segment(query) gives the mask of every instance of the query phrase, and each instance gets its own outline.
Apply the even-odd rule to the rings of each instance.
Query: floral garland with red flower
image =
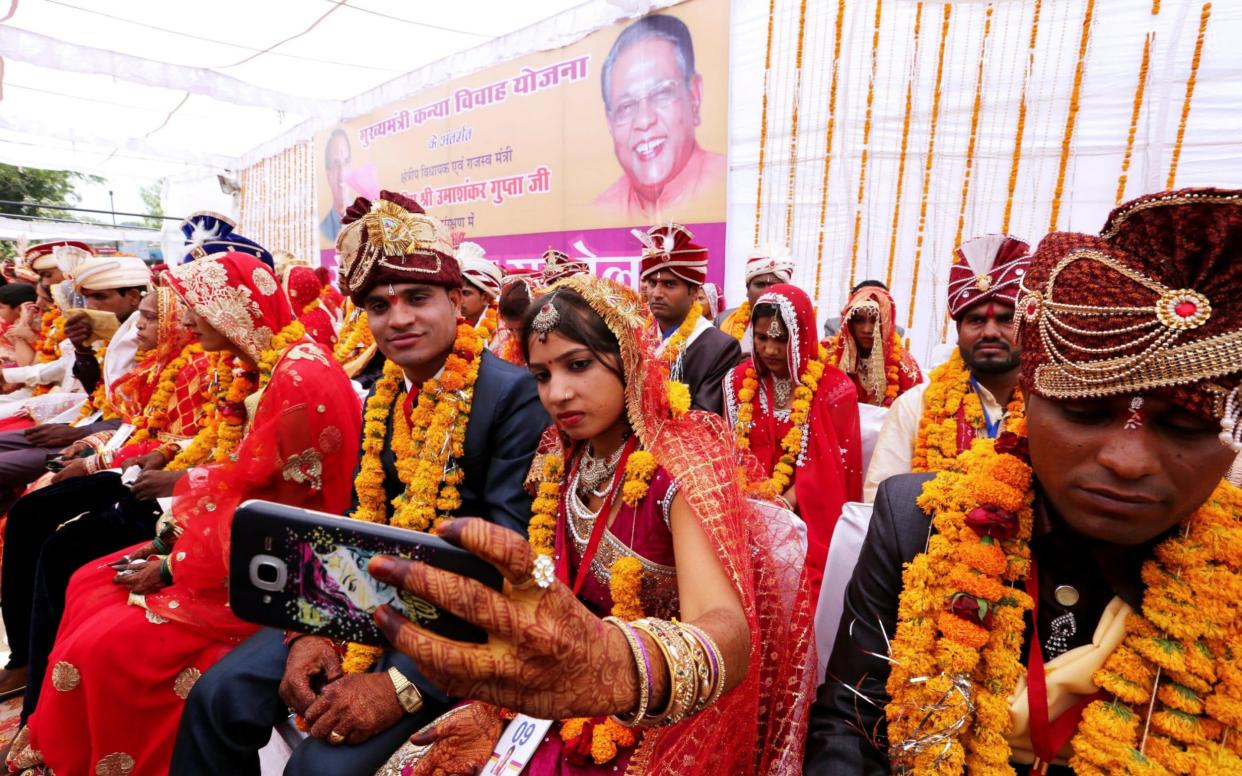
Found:
[[[588,718],[569,718],[560,722],[560,736],[565,745],[566,757],[576,765],[586,765],[588,758],[597,765],[604,765],[615,759],[620,751],[637,745],[641,732],[625,726],[608,716]],[[548,453],[538,461],[541,471],[528,528],[528,540],[537,556],[554,557],[555,536],[565,470],[562,456]],[[622,620],[631,621],[643,618],[641,595],[643,572],[642,563],[634,556],[622,555],[610,565],[609,588],[613,603],[611,615]],[[633,509],[648,494],[650,481],[659,466],[649,451],[636,450],[626,459],[621,491],[622,502]],[[601,515],[597,519],[608,519],[607,515]]]
[[[484,343],[472,325],[459,321],[453,348],[439,377],[424,381],[408,420],[404,411],[407,393],[401,389],[406,378],[400,365],[387,361],[382,375],[365,406],[361,464],[353,486],[359,502],[350,518],[427,532],[446,519],[462,504],[458,487],[465,472],[452,462],[464,456],[464,441]],[[392,517],[387,519],[389,505],[384,485],[383,449],[390,418],[392,425],[392,446],[399,478],[405,487],[403,492],[391,501]],[[347,673],[361,673],[370,669],[382,651],[374,646],[350,643],[346,647],[341,669]]]
[[[1034,603],[1019,586],[1030,576],[1034,483],[1026,449],[1025,420],[1011,417],[998,441],[979,439],[924,488],[917,505],[933,517],[929,548],[904,569],[897,630],[891,644],[892,672],[887,683],[889,755],[894,766],[924,774],[1011,773],[1009,700],[1025,670],[1022,661],[1024,614]],[[1237,615],[1242,594],[1242,491],[1223,481],[1207,502],[1184,522],[1181,533],[1159,545],[1141,573],[1146,586],[1141,613],[1127,615],[1125,640],[1093,677],[1093,683],[1113,697],[1089,704],[1072,740],[1071,766],[1080,774],[1242,773],[1242,619]]]
[[[768,500],[780,498],[787,492],[792,482],[799,457],[802,453],[802,446],[812,403],[825,369],[825,351],[821,346],[816,356],[808,362],[794,391],[790,416],[791,427],[780,442],[782,452],[768,479],[748,482],[748,491],[752,494]],[[738,416],[735,425],[735,446],[740,450],[750,450],[750,436],[758,394],[759,382],[754,365],[747,368],[741,388],[738,393]]]
[[[685,347],[688,339],[698,324],[698,320],[702,317],[701,313],[702,307],[696,302],[690,311],[674,333],[669,338],[661,354],[664,361],[671,366],[676,363]]]
[[[955,350],[951,358],[933,371],[923,399],[923,413],[920,421],[912,458],[912,472],[940,471],[950,465],[958,456],[959,410],[966,424],[975,431],[975,437],[981,436],[986,424],[981,399],[971,385],[971,373],[959,351]],[[1024,397],[1020,388],[1015,386],[1011,399],[1006,408],[1006,418],[1021,418],[1025,411]]]

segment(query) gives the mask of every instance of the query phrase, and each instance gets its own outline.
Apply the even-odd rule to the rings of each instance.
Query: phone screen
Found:
[[[373,613],[381,605],[388,605],[410,619],[423,622],[439,617],[438,608],[407,592],[376,580],[366,571],[370,558],[380,552],[346,544],[318,545],[312,542],[300,541],[295,544],[296,564],[290,571],[289,587],[295,594],[289,604],[296,609],[291,614],[295,620],[312,629],[322,628],[332,623],[363,629],[370,627]]]

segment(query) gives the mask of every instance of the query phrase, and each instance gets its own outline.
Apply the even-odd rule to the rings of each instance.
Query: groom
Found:
[[[368,673],[343,674],[340,647],[324,638],[264,629],[237,648],[200,679],[186,701],[170,772],[177,774],[259,774],[258,750],[269,740],[274,726],[295,711],[310,725],[310,736],[296,748],[284,772],[290,776],[372,774],[418,729],[449,708],[453,701],[424,679],[411,659],[393,650],[386,650]],[[376,204],[360,197],[347,212],[337,245],[342,258],[341,276],[352,301],[366,312],[377,346],[388,361],[401,367],[401,386],[417,399],[421,387],[431,395],[453,352],[460,316],[462,275],[445,227],[409,198],[383,191]],[[525,535],[531,499],[522,486],[542,431],[548,424],[531,375],[483,350],[465,432],[463,457],[451,461],[464,472],[456,515],[478,515]],[[385,443],[380,458],[383,467],[385,519],[392,520],[391,501],[407,489],[398,475],[393,447],[393,414],[410,410],[399,390],[386,409]],[[449,440],[425,440],[424,446],[439,447]],[[368,417],[380,407],[368,403]]]

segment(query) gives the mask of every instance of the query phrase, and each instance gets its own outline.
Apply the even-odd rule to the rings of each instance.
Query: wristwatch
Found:
[[[423,700],[421,694],[416,686],[394,666],[388,669],[388,675],[393,683],[399,703],[405,712],[412,715],[418,712],[423,707]]]

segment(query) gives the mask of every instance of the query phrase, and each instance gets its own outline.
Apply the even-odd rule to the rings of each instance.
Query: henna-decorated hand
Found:
[[[143,471],[152,470],[162,470],[168,464],[168,460],[164,454],[158,450],[130,459],[123,468],[127,469],[136,465]]]
[[[334,743],[342,742],[333,740],[332,733],[343,736],[346,743],[357,745],[391,728],[401,720],[404,712],[398,701],[393,683],[386,672],[348,674],[322,688],[316,700],[305,710],[304,717],[310,725],[310,735]]]
[[[486,630],[490,640],[485,644],[469,644],[446,639],[422,629],[385,605],[377,610],[375,619],[393,645],[416,660],[424,675],[451,696],[479,700],[545,719],[625,713],[638,705],[638,673],[628,643],[620,631],[592,614],[565,585],[557,582],[547,589],[537,587],[531,577],[533,553],[524,536],[476,518],[452,520],[441,527],[440,535],[494,565],[508,581],[503,592],[497,592],[479,582],[422,563],[384,556],[373,557],[369,569],[377,579],[397,586]]]
[[[304,715],[309,706],[316,700],[318,688],[337,680],[343,675],[340,656],[328,639],[314,636],[302,636],[291,644],[284,674],[278,689],[279,696],[296,714]]]
[[[417,746],[431,747],[416,763],[407,776],[473,775],[480,772],[488,761],[502,730],[499,710],[487,704],[476,702],[450,711],[413,735],[409,742]]]

